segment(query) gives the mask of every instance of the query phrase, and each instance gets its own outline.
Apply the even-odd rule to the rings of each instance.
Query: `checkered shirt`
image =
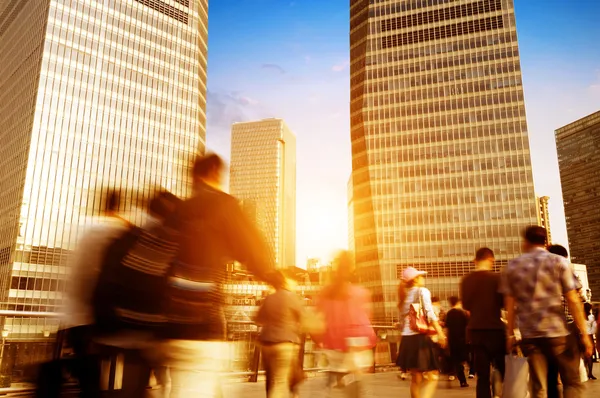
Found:
[[[537,248],[511,261],[502,272],[500,293],[514,297],[516,304],[516,313],[521,334],[525,338],[551,338],[565,336],[569,334],[566,323],[566,318],[563,306],[563,296],[570,291],[577,289],[577,282],[567,260],[560,256],[552,254],[541,248]]]

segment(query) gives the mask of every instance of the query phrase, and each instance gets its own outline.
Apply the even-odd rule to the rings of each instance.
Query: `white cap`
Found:
[[[408,282],[414,279],[419,276],[426,275],[427,273],[428,272],[418,270],[413,267],[406,267],[402,273],[402,279],[404,282]]]

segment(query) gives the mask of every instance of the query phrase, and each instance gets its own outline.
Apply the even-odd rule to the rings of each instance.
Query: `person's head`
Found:
[[[434,295],[431,299],[432,303],[433,306],[437,307],[441,307],[441,301],[439,297],[435,296]]]
[[[351,252],[347,251],[340,251],[336,256],[333,262],[332,282],[324,289],[323,293],[324,297],[331,299],[339,299],[348,296],[351,285],[356,278],[354,262],[354,258]]]
[[[493,251],[486,247],[484,247],[477,250],[475,254],[474,262],[477,269],[486,270],[492,270],[495,260],[495,256]]]
[[[400,283],[398,287],[398,306],[401,310],[404,306],[404,302],[407,294],[407,290],[414,287],[420,287],[424,286],[424,277],[427,273],[424,271],[420,271],[412,267],[408,267],[403,270]]]
[[[119,212],[121,203],[121,196],[120,191],[111,189],[106,192],[104,201],[104,205],[102,211],[105,215],[110,216],[115,216]]]
[[[544,248],[546,244],[547,240],[547,233],[545,228],[533,225],[526,228],[523,233],[523,251],[527,252],[535,248]]]
[[[151,215],[156,218],[160,220],[164,220],[168,218],[174,212],[178,205],[181,201],[178,197],[166,191],[161,191],[156,194],[150,201],[148,206],[148,210]]]
[[[593,307],[591,303],[587,302],[585,303],[584,304],[584,313],[586,317],[592,314],[592,309]]]
[[[201,183],[204,183],[215,187],[219,187],[221,183],[222,174],[224,166],[224,163],[218,155],[214,154],[210,154],[196,158],[194,163],[192,172],[194,185]]]
[[[275,290],[280,290],[287,289],[288,287],[287,279],[284,274],[280,271],[279,270],[275,270],[270,273],[269,278],[270,283]]]
[[[352,254],[348,251],[340,251],[335,258],[334,263],[335,278],[337,282],[346,283],[350,283],[354,278],[354,260]]]
[[[448,300],[452,308],[459,308],[461,303],[459,298],[456,296],[450,296]]]
[[[553,245],[548,246],[547,250],[551,253],[561,256],[568,259],[569,255],[567,250],[566,248],[562,246],[557,244],[553,244]]]

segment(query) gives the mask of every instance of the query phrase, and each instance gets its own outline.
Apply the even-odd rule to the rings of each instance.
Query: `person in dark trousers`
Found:
[[[588,331],[587,332],[589,337],[594,346],[594,341],[596,330],[597,325],[596,320],[592,312],[592,308],[593,308],[591,303],[586,302],[584,305],[584,314],[586,318]],[[594,363],[592,355],[583,358],[584,360],[588,374],[588,380],[597,380],[593,373],[593,365]],[[595,352],[595,345],[593,350]]]
[[[259,341],[262,347],[263,363],[266,374],[266,392],[268,398],[290,396],[289,392],[293,392],[294,397],[298,398],[295,376],[297,372],[301,338],[300,326],[304,309],[302,300],[295,292],[291,291],[289,284],[281,271],[274,271],[273,276],[275,293],[271,294],[265,299],[256,316],[255,322],[262,327],[259,337]]]
[[[560,396],[559,386],[561,383],[559,377],[559,372],[557,364],[549,361],[548,366],[547,390],[548,398],[559,398]],[[575,324],[574,319],[569,309],[568,303],[564,295],[561,300],[566,321],[567,321],[567,330],[579,341],[578,337],[579,333]],[[558,255],[567,259],[570,257],[566,248],[560,245],[554,244],[547,247],[548,252]],[[582,302],[586,300],[583,297],[583,287],[580,281],[576,277],[577,288],[576,288]],[[582,349],[581,344],[579,346],[580,352]]]
[[[455,374],[463,388],[468,386],[465,374],[464,364],[468,359],[468,350],[466,333],[467,333],[468,316],[462,308],[460,301],[458,297],[453,296],[449,298],[449,302],[452,307],[446,314],[446,324],[447,332],[450,363]]]
[[[171,271],[165,310],[168,323],[163,336],[164,340],[155,351],[163,356],[163,365],[169,366],[171,377],[171,398],[184,398],[201,395],[208,398],[219,397],[222,393],[218,375],[226,369],[229,363],[230,344],[226,340],[225,303],[224,283],[227,277],[227,264],[236,261],[244,265],[259,280],[273,285],[278,282],[270,280],[273,265],[271,253],[260,233],[244,213],[236,199],[224,192],[221,187],[221,179],[225,164],[218,155],[212,154],[197,158],[193,166],[193,196],[181,204],[167,225],[179,232],[179,250]]]
[[[480,248],[475,255],[475,271],[464,277],[461,282],[460,289],[463,307],[470,314],[467,329],[468,336],[474,357],[474,366],[477,377],[477,383],[476,394],[477,398],[492,398],[491,374],[490,369],[492,365],[504,378],[505,368],[505,325],[501,318],[501,313],[503,306],[503,297],[498,292],[500,284],[500,275],[493,272],[493,268],[495,260],[494,252],[488,248]],[[500,395],[497,387],[495,388],[496,395]]]
[[[500,290],[504,297],[508,332],[507,341],[507,352],[512,352],[516,342],[514,332],[517,319],[522,339],[521,347],[529,365],[532,397],[542,397],[547,395],[547,363],[556,363],[563,386],[563,394],[565,398],[578,398],[583,397],[585,389],[580,377],[579,368],[581,357],[575,340],[569,331],[561,307],[561,298],[565,296],[571,313],[581,334],[580,342],[585,351],[581,354],[592,356],[592,344],[587,333],[586,323],[580,299],[577,293],[577,283],[568,261],[562,257],[548,252],[545,247],[547,236],[546,230],[538,226],[531,226],[526,228],[523,234],[523,254],[509,263],[502,272]]]

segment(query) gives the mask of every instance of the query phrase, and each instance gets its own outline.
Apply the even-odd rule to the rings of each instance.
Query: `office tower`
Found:
[[[555,135],[556,139],[563,196],[569,241],[570,253],[573,262],[586,265],[590,288],[595,301],[600,295],[600,175],[600,111],[590,115],[557,130]]]
[[[296,260],[296,138],[282,119],[272,119],[232,124],[231,149],[230,194],[243,201],[250,201],[255,204],[257,214],[260,214],[261,223],[260,227],[271,250],[273,266],[279,268],[295,266]]]
[[[547,233],[547,244],[552,244],[552,238],[550,221],[549,212],[549,196],[537,197],[538,211],[537,215],[538,219],[538,225],[546,229]]]
[[[81,226],[97,220],[100,193],[111,187],[127,191],[127,203],[141,203],[158,185],[182,196],[190,192],[189,169],[196,153],[204,153],[207,37],[207,0],[124,0],[102,1],[63,0],[0,1],[0,210],[0,285],[3,309],[22,311],[61,311],[68,255],[74,247]],[[38,337],[56,329],[57,319],[6,319],[2,326],[10,331],[10,338]]]
[[[353,252],[355,251],[354,230],[354,208],[353,193],[352,176],[350,176],[347,186],[348,204],[348,247],[349,251]]]
[[[350,8],[351,98],[351,127],[356,254],[361,281],[373,291],[376,318],[392,321],[397,315],[397,277],[404,267],[411,265],[429,272],[428,286],[443,299],[456,292],[460,278],[471,270],[474,251],[484,245],[494,248],[500,266],[520,253],[520,231],[526,224],[535,224],[537,220],[513,1],[509,0],[392,0],[388,1],[352,0]]]

